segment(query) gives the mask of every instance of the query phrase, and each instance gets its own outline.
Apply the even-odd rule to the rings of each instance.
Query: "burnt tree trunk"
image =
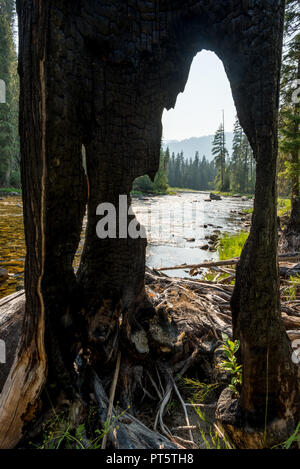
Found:
[[[291,162],[293,166],[292,184],[291,205],[291,212],[290,219],[287,226],[284,234],[285,242],[284,248],[288,251],[293,251],[297,252],[300,248],[300,201],[299,178],[300,172],[299,159],[300,145],[295,143],[295,147],[291,153]],[[295,123],[293,133],[295,139],[299,133],[299,124],[296,117],[298,112],[298,105],[294,104]],[[297,75],[297,79],[300,80],[300,57],[298,60]]]

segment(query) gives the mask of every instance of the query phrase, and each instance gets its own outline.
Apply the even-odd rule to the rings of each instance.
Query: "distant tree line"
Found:
[[[168,147],[165,151],[161,148],[159,169],[153,182],[147,175],[136,179],[133,186],[133,191],[161,193],[165,193],[169,191],[169,186],[175,188],[184,188],[196,190],[217,190],[225,192],[254,193],[255,184],[255,162],[250,144],[237,118],[236,118],[233,135],[233,148],[231,159],[227,149],[224,128],[223,124],[221,124],[215,134],[212,146],[212,154],[214,157],[212,161],[208,160],[204,154],[201,159],[197,150],[194,159],[190,158],[186,159],[182,150],[177,156],[173,151],[171,158]]]
[[[169,188],[168,179],[168,173],[169,161],[170,157],[168,148],[165,152],[161,147],[160,154],[160,159],[159,168],[153,181],[151,181],[150,176],[146,175],[139,177],[134,181],[133,186],[133,191],[136,192],[164,194],[168,192]]]
[[[213,188],[216,175],[216,170],[214,162],[209,162],[204,155],[201,160],[197,151],[194,160],[191,158],[187,160],[184,156],[183,152],[179,153],[175,156],[174,152],[170,158],[169,147],[165,150],[161,149],[160,154],[160,163],[158,171],[153,182],[151,180],[148,175],[142,176],[135,180],[133,186],[133,191],[138,191],[148,193],[167,193],[171,187],[182,188],[187,188],[197,190],[208,190]]]
[[[281,196],[290,196],[292,209],[291,214],[291,221],[293,221],[293,228],[295,232],[300,232],[300,185],[299,181],[300,171],[299,155],[300,151],[300,55],[300,4],[299,0],[286,0],[286,10],[284,35],[283,60],[281,74],[281,87],[280,102],[279,125],[279,168],[278,191]]]
[[[170,155],[169,149],[161,152],[159,169],[153,183],[148,176],[142,176],[135,181],[133,189],[148,192],[166,193],[169,187],[189,188],[196,190],[207,190],[216,189],[222,191],[231,191],[243,193],[253,193],[255,185],[255,163],[252,150],[237,118],[234,127],[234,135],[232,153],[231,158],[227,149],[224,128],[224,123],[220,125],[215,135],[212,148],[213,161],[209,161],[205,156],[200,156],[197,151],[194,158],[186,158],[183,152]],[[284,42],[279,123],[279,181],[278,188],[281,196],[291,196],[293,208],[300,205],[300,185],[299,181],[300,171],[299,157],[300,143],[300,99],[291,99],[300,81],[300,19],[299,0],[286,0],[286,9]],[[0,0],[0,79],[6,82],[6,104],[0,104],[0,187],[20,186],[20,155],[18,129],[18,107],[19,85],[17,70],[17,56],[14,38],[14,32],[16,21],[15,0]]]

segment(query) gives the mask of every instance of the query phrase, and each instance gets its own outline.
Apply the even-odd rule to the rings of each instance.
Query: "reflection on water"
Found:
[[[236,217],[232,217],[232,210],[238,211],[251,206],[251,201],[244,202],[240,199],[232,198],[226,198],[220,201],[205,202],[208,197],[208,193],[183,193],[173,196],[148,197],[133,200],[133,209],[140,223],[146,227],[148,239],[147,256],[147,264],[154,267],[171,266],[185,263],[189,264],[198,263],[204,260],[217,258],[217,253],[205,251],[199,248],[208,242],[205,238],[217,229],[223,231],[234,232],[240,229]],[[24,284],[24,271],[25,249],[21,197],[7,197],[0,200],[0,267],[7,269],[9,273],[9,280],[0,286],[0,298],[22,288]],[[73,266],[77,269],[84,240],[84,229],[81,241]],[[183,271],[172,271],[172,275],[184,276],[188,275]]]

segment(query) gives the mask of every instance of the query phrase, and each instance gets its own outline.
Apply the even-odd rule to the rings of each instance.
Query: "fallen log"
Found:
[[[117,411],[113,406],[114,388],[109,399],[99,377],[95,373],[90,380],[98,406],[100,419],[103,425],[111,418],[112,427],[107,437],[110,445],[116,448],[175,448],[179,445],[188,446],[193,441],[184,441],[169,432],[163,420],[164,413],[172,392],[176,391],[172,380],[181,370],[182,376],[188,363],[201,368],[207,377],[215,380],[214,361],[215,352],[221,344],[223,332],[230,336],[232,332],[230,301],[234,286],[188,279],[172,278],[147,267],[146,272],[146,290],[157,312],[150,321],[146,339],[151,349],[151,357],[155,357],[155,361],[158,368],[163,364],[167,367],[169,375],[169,388],[166,382],[162,389],[161,382],[155,383],[153,376],[149,378],[149,369],[147,369],[147,380],[150,390],[143,381],[144,388],[150,397],[153,388],[160,402],[157,421],[163,434],[151,430],[128,412]],[[9,387],[11,370],[18,361],[18,344],[22,334],[25,298],[23,291],[0,300],[0,339],[5,338],[10,356],[7,364],[0,364],[0,392],[4,385]],[[284,286],[282,298],[282,319],[291,342],[300,337],[299,300],[284,301]],[[2,404],[1,412],[6,411],[5,393],[0,396]],[[19,393],[15,394],[15,399],[23,402],[22,387]],[[160,371],[162,382],[166,374],[162,366]],[[4,440],[3,447],[9,445]]]
[[[5,282],[8,279],[9,275],[8,271],[2,268],[0,268],[0,284]]]
[[[298,263],[292,267],[280,266],[280,275],[285,278],[296,277],[300,275],[300,264]]]
[[[47,366],[43,339],[43,323],[38,325],[37,335],[34,340],[24,346],[22,341],[24,329],[25,303],[25,295],[23,291],[9,296],[1,300],[0,305],[0,338],[5,344],[6,359],[4,364],[0,364],[0,449],[11,449],[19,442],[22,437],[22,431],[25,421],[33,415],[37,407],[37,396],[39,396],[45,382]]]
[[[16,356],[17,349],[22,332],[22,328],[25,309],[25,296],[24,291],[21,291],[8,296],[0,300],[0,339],[3,345],[5,358],[4,363],[0,362],[0,394]]]

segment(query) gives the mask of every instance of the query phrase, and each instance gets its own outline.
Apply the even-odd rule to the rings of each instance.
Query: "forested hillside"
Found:
[[[98,464],[123,463],[143,467],[144,462],[202,464],[202,449],[300,449],[300,188],[299,184],[300,40],[300,0],[253,1],[203,0],[160,1],[86,0],[16,0],[19,46],[15,45],[16,12],[13,0],[0,0],[0,86],[6,85],[6,101],[0,98],[0,449],[97,449]],[[201,69],[189,98],[189,110],[196,103],[197,88],[209,98],[205,120],[212,116],[215,134],[206,138],[206,148],[192,138],[187,147],[163,146],[162,113],[174,107],[186,86],[194,56],[203,49],[213,53],[226,72],[218,82],[216,63],[208,62]],[[231,134],[225,132],[226,115],[232,116],[235,103],[236,117]],[[192,132],[188,112],[181,113],[186,122],[176,133]],[[290,199],[280,201],[277,188]],[[209,78],[203,86],[198,85],[203,76]],[[123,450],[135,450],[125,458]]]
[[[133,190],[142,192],[167,193],[170,188],[183,188],[197,190],[216,190],[228,192],[253,193],[255,185],[255,161],[253,156],[253,152],[246,136],[236,117],[233,135],[233,147],[231,156],[227,149],[227,145],[226,134],[223,129],[223,123],[219,126],[212,141],[211,152],[213,156],[213,160],[209,161],[205,155],[200,155],[197,150],[193,158],[186,158],[184,152],[170,154],[169,146],[164,151],[161,147],[159,170],[153,182],[150,179],[147,175],[137,178],[133,185]]]
[[[300,231],[300,187],[299,183],[300,171],[300,164],[299,160],[300,152],[300,3],[296,0],[288,0],[286,4],[286,17],[284,33],[283,64],[282,62],[281,81],[280,108],[279,117],[279,172],[278,183],[279,193],[283,196],[289,196],[291,199],[291,215],[286,236],[287,244],[287,248],[300,248],[300,243],[298,239]]]

